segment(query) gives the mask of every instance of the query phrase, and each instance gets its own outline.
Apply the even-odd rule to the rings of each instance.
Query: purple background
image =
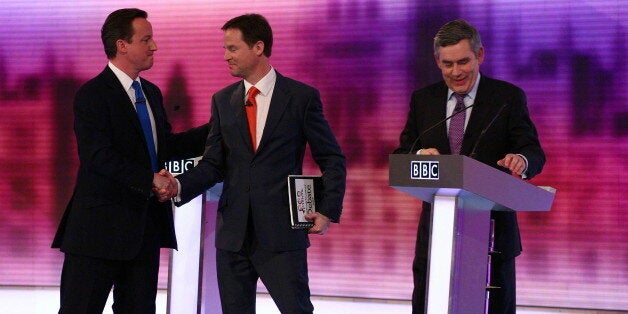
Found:
[[[257,12],[267,16],[275,32],[275,45],[271,62],[279,72],[320,88],[327,116],[348,159],[348,188],[341,225],[333,225],[326,237],[313,236],[309,253],[312,294],[398,299],[409,299],[411,291],[411,265],[420,202],[387,186],[387,155],[395,148],[406,116],[411,91],[441,78],[432,56],[432,37],[443,23],[461,16],[479,28],[487,53],[482,73],[515,83],[527,92],[530,111],[548,158],[545,171],[531,183],[552,186],[559,190],[551,212],[519,214],[525,251],[518,259],[518,304],[527,305],[628,310],[628,234],[621,220],[628,211],[624,190],[626,183],[628,122],[626,43],[627,9],[623,1],[377,1],[373,0],[319,1],[255,1],[244,3],[229,1],[142,1],[76,2],[3,0],[0,11],[0,195],[4,201],[0,206],[0,285],[58,286],[62,254],[48,247],[72,189],[78,162],[72,124],[71,100],[79,85],[100,72],[107,63],[98,32],[107,14],[118,8],[136,6],[148,11],[158,47],[153,68],[141,75],[162,87],[171,121],[177,131],[208,121],[211,94],[233,81],[222,59],[222,23],[239,14]],[[163,250],[160,287],[167,286],[167,250]],[[307,173],[314,174],[317,169],[308,165]]]

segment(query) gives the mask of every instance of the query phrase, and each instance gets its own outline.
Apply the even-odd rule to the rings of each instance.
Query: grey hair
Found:
[[[482,45],[481,38],[479,33],[476,28],[475,28],[463,19],[457,19],[447,23],[440,28],[434,39],[434,54],[438,56],[439,48],[454,45],[461,41],[461,40],[468,39],[471,45],[473,52],[477,55]]]

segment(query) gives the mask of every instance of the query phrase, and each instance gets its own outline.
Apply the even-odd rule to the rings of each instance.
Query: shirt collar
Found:
[[[477,91],[479,84],[481,75],[479,72],[476,80],[472,88],[469,93],[465,94],[469,97],[473,100],[474,100],[477,93]],[[450,89],[448,89],[447,99],[451,99],[451,98],[454,93],[454,91]]]
[[[268,96],[275,84],[277,75],[275,70],[271,67],[270,71],[259,81],[254,85],[244,79],[245,94],[248,94],[250,87],[255,86],[259,90],[261,95]]]
[[[128,91],[131,87],[134,80],[129,77],[128,75],[118,68],[112,63],[108,61],[108,66],[113,72],[116,76],[122,85],[125,90]],[[140,80],[139,77],[136,79],[139,83]]]

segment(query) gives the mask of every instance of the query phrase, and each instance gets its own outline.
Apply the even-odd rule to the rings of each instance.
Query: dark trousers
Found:
[[[150,221],[146,229],[143,245],[136,257],[129,261],[110,260],[66,253],[62,269],[60,293],[60,314],[83,314],[102,313],[110,292],[113,286],[113,312],[117,314],[154,314],[156,310],[155,303],[157,288],[160,248],[154,225]]]
[[[217,268],[219,289],[222,306],[223,314],[255,314],[256,291],[257,281],[261,279],[281,313],[288,314],[313,313],[313,306],[310,300],[310,293],[308,281],[307,260],[307,253],[305,249],[301,250],[278,252],[272,252],[258,247],[256,238],[253,231],[250,227],[247,238],[240,252],[233,252],[217,249]]]
[[[502,288],[490,291],[489,306],[489,313],[494,314],[516,314],[516,292],[515,261],[515,257],[505,259],[497,255],[493,257],[491,267],[492,271],[491,276],[491,284]],[[415,255],[413,263],[413,270],[414,288],[412,296],[412,314],[424,314],[426,310],[426,293],[427,271],[429,248],[429,238],[431,226],[431,209],[428,204],[424,204],[420,219],[415,249]]]

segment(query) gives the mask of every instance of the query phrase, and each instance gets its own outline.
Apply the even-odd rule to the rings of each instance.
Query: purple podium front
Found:
[[[389,156],[389,185],[399,190],[432,204],[432,226],[430,236],[426,302],[428,314],[456,313],[485,314],[490,282],[487,277],[488,270],[490,231],[490,210],[537,211],[550,211],[556,190],[550,187],[537,187],[466,156],[457,155],[424,156],[405,154],[394,154]]]

